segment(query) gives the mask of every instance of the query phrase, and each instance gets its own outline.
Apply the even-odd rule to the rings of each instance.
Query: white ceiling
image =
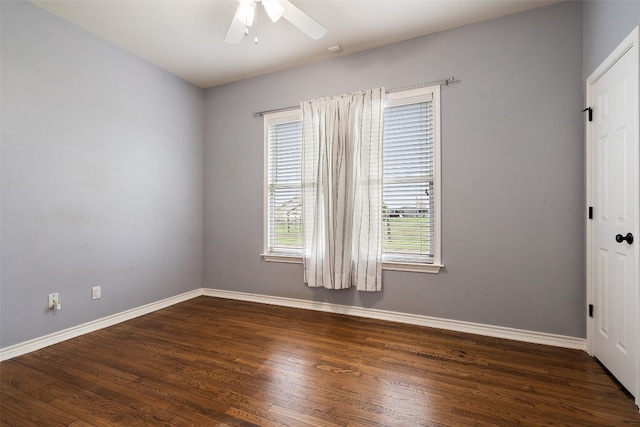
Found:
[[[290,0],[328,29],[325,37],[315,42],[284,19],[273,24],[260,7],[257,25],[259,44],[253,44],[253,32],[238,45],[227,45],[223,40],[238,3],[237,0],[29,0],[34,4],[154,64],[202,88],[206,88],[331,57],[328,47],[339,44],[343,47],[343,55],[460,26],[551,4],[559,0]]]

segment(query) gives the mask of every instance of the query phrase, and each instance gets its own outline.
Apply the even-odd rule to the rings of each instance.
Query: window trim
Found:
[[[281,262],[292,262],[285,260],[295,256],[290,256],[285,253],[269,252],[269,205],[268,201],[269,193],[269,138],[270,134],[269,129],[270,126],[289,122],[300,121],[302,113],[300,109],[290,110],[272,113],[264,116],[263,124],[264,128],[264,166],[263,189],[263,257],[269,257],[273,260],[277,259]]]
[[[435,222],[434,233],[435,244],[433,246],[433,263],[416,263],[409,261],[385,261],[383,258],[383,268],[390,270],[413,271],[436,270],[434,271],[427,271],[438,273],[441,267],[443,267],[441,259],[441,146],[440,85],[431,86],[389,93],[384,107],[393,106],[400,106],[414,103],[431,101],[433,104],[433,122],[434,126],[433,145],[433,173],[434,205],[433,217]],[[430,266],[435,267],[432,269],[426,268]],[[419,268],[416,266],[424,266],[425,268]]]
[[[434,202],[435,206],[433,214],[435,223],[434,234],[433,263],[416,263],[400,261],[383,261],[382,266],[383,270],[428,273],[439,273],[444,266],[441,261],[441,142],[440,85],[426,87],[389,93],[385,102],[385,106],[390,104],[394,106],[426,101],[430,99],[433,103],[434,137],[433,145],[434,155],[434,161],[433,183],[435,195]],[[260,256],[267,262],[302,264],[303,260],[302,256],[279,253],[268,253],[268,197],[269,137],[269,127],[274,124],[284,123],[301,119],[301,109],[296,109],[272,113],[264,116],[264,165],[263,198],[263,252]]]
[[[383,261],[382,266],[383,270],[428,273],[432,273],[437,274],[445,266],[441,264],[414,263],[404,262],[391,262]],[[294,256],[264,253],[260,256],[267,262],[272,262],[296,264],[303,264],[303,257],[299,256]]]

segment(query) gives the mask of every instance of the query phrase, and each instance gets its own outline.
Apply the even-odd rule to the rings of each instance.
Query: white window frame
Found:
[[[385,261],[383,252],[383,269],[392,270],[434,273],[438,273],[443,266],[441,262],[441,145],[440,102],[440,85],[395,92],[387,94],[386,106],[398,106],[431,101],[433,104],[433,122],[434,126],[433,145],[434,166],[433,175],[434,205],[433,218],[435,223],[434,228],[433,263],[414,263],[402,261]]]
[[[434,136],[433,146],[434,158],[433,186],[434,190],[434,209],[433,216],[435,223],[434,230],[433,263],[415,263],[399,261],[383,261],[383,269],[387,270],[432,273],[439,273],[442,267],[441,254],[441,140],[440,104],[440,85],[395,92],[387,94],[386,105],[392,106],[403,105],[431,100],[433,104]],[[264,211],[263,215],[264,221],[263,253],[261,255],[265,261],[274,262],[295,263],[299,264],[303,262],[302,256],[268,253],[268,190],[269,152],[269,127],[274,124],[283,123],[297,120],[301,120],[301,109],[265,114],[264,119]]]
[[[269,163],[269,146],[270,126],[280,124],[298,121],[302,121],[301,109],[295,109],[267,114],[264,117],[264,172],[263,217],[264,221],[263,226],[263,258],[268,261],[291,263],[302,263],[302,256],[298,255],[282,253],[274,253],[269,251]]]

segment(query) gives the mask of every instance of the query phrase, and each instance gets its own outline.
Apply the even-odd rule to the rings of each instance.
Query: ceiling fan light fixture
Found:
[[[255,17],[255,12],[256,6],[255,2],[251,1],[244,1],[240,0],[240,5],[237,10],[235,18],[241,22],[248,27],[252,27]]]
[[[285,10],[283,4],[278,0],[262,0],[263,5],[269,17],[274,23],[278,21],[283,15]]]
[[[239,4],[234,16],[230,24],[224,39],[226,43],[233,44],[240,43],[245,35],[249,34],[249,29],[257,18],[256,13],[256,8],[258,3],[262,3],[271,20],[275,22],[283,18],[314,40],[322,38],[326,33],[327,29],[314,19],[295,5],[289,0],[238,0]]]

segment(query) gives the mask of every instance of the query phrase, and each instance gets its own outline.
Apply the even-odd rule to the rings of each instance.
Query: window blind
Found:
[[[302,211],[301,188],[301,123],[298,119],[294,121],[276,122],[268,125],[268,199],[267,244],[269,253],[299,254],[302,247]]]
[[[431,100],[417,102],[409,100],[407,104],[397,105],[389,104],[385,110],[383,161],[383,260],[425,263],[433,263],[434,255],[434,201],[434,127],[433,104]]]
[[[382,247],[384,261],[388,263],[434,265],[440,265],[439,222],[439,177],[438,154],[439,134],[438,129],[439,87],[390,93],[385,107],[383,158]],[[302,135],[300,114],[300,110],[265,114],[265,249],[267,255],[300,257],[302,252],[301,154]]]

